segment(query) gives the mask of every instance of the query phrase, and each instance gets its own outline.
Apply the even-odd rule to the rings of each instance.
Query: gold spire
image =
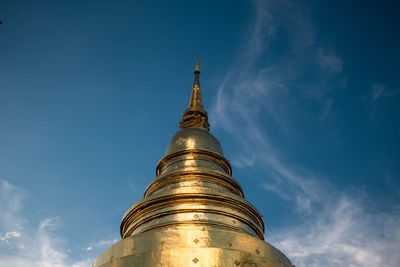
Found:
[[[199,77],[200,73],[199,64],[199,56],[198,54],[196,66],[194,71],[195,77],[193,86],[190,100],[189,105],[189,110],[190,108],[195,109],[203,109],[203,107],[200,90],[200,84]]]
[[[202,99],[201,97],[199,75],[200,77],[199,60],[199,56],[198,54],[196,66],[194,72],[195,76],[188,108],[183,114],[182,120],[180,123],[180,129],[196,127],[205,129],[209,130],[208,116],[206,111],[203,108]]]
[[[195,73],[198,72],[200,73],[199,64],[199,55],[198,53],[197,59],[197,63],[195,69]]]

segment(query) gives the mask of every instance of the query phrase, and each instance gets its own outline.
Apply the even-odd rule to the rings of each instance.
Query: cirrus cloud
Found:
[[[263,171],[265,179],[261,185],[264,189],[281,197],[283,201],[293,203],[292,207],[299,223],[288,228],[280,228],[277,232],[278,239],[276,246],[286,252],[296,266],[398,266],[400,258],[397,252],[400,248],[400,207],[396,205],[387,205],[385,212],[370,204],[376,202],[361,188],[353,188],[346,190],[338,190],[325,176],[293,163],[287,163],[281,155],[282,151],[274,145],[273,133],[262,125],[266,124],[277,126],[280,133],[288,135],[297,131],[287,122],[311,113],[321,123],[328,119],[334,111],[335,99],[331,92],[346,86],[346,77],[342,59],[335,53],[333,48],[316,42],[315,31],[308,6],[302,2],[258,0],[254,2],[256,16],[243,45],[245,52],[241,53],[219,87],[215,104],[212,110],[213,123],[227,132],[235,138],[237,146],[232,162],[238,168],[255,168]],[[384,95],[384,88],[375,86],[374,100]],[[285,36],[286,45],[282,48],[282,36]],[[318,110],[311,110],[309,106],[319,106]],[[277,44],[281,45],[280,49],[274,49]],[[299,99],[304,100],[307,104],[300,103]]]
[[[78,260],[68,253],[68,248],[65,243],[65,239],[57,233],[62,223],[60,219],[56,217],[43,218],[36,227],[29,219],[25,217],[24,200],[30,197],[29,193],[25,190],[6,181],[0,180],[0,242],[0,260],[0,266],[7,266],[20,267],[24,266],[41,267],[78,267],[91,266],[92,259],[89,257]]]

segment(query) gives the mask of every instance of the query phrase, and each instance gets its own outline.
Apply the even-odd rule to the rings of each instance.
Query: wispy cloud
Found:
[[[29,197],[28,191],[11,184],[4,180],[0,180],[0,266],[7,266],[20,267],[24,266],[43,267],[76,267],[91,266],[92,259],[88,257],[78,260],[74,257],[68,254],[68,249],[63,238],[57,233],[62,224],[61,219],[54,217],[42,219],[37,226],[32,225],[27,218],[24,217],[24,209],[23,200]]]
[[[90,251],[94,249],[101,250],[99,251],[104,251],[104,250],[119,241],[118,240],[117,238],[113,238],[115,239],[99,240],[95,242],[91,242],[89,247],[86,248],[86,251]]]
[[[12,232],[7,232],[3,235],[0,234],[0,241],[4,241],[8,243],[8,240],[12,238],[18,238],[20,237],[20,233],[15,231],[10,231]]]
[[[348,194],[336,192],[331,194],[332,199],[331,202],[321,202],[323,208],[317,212],[313,213],[311,218],[304,223],[292,229],[282,229],[279,233],[282,245],[296,263],[297,266],[397,266],[400,261],[400,256],[397,252],[400,248],[400,232],[399,228],[400,220],[400,207],[395,207],[388,211],[371,213],[365,204],[369,201],[361,196],[356,197],[352,194]]]
[[[372,87],[372,100],[375,101],[383,97],[390,97],[395,96],[398,94],[400,94],[400,89],[394,90],[389,90],[385,85],[379,84],[373,84]]]
[[[219,88],[214,113],[216,120],[225,120],[224,127],[228,127],[228,122],[220,116],[225,116],[221,109],[227,110],[238,113],[244,119],[258,115],[266,116],[279,126],[283,131],[290,131],[290,127],[287,123],[291,112],[295,113],[308,104],[317,105],[320,109],[320,114],[316,117],[322,120],[328,119],[335,102],[331,93],[346,84],[346,77],[343,71],[343,60],[337,55],[332,47],[318,44],[315,40],[315,30],[310,18],[310,11],[307,6],[289,1],[260,1],[254,1],[256,15],[251,29],[241,52],[232,68]],[[281,42],[284,37],[286,42]],[[229,92],[229,98],[225,97]]]
[[[334,99],[330,98],[325,100],[325,105],[323,107],[322,113],[320,114],[319,119],[322,120],[326,120],[330,113],[334,102]]]
[[[315,114],[316,122],[322,123],[328,119],[334,107],[335,99],[331,92],[346,85],[346,81],[342,59],[334,53],[334,48],[317,43],[310,9],[303,3],[287,1],[254,0],[256,15],[243,47],[246,50],[237,57],[237,61],[229,71],[219,87],[216,102],[212,110],[213,125],[219,126],[236,138],[238,150],[231,162],[238,168],[251,166],[264,171],[267,178],[263,183],[263,188],[293,203],[300,223],[289,229],[279,229],[278,233],[281,240],[282,248],[294,262],[298,266],[397,266],[400,259],[394,252],[400,250],[400,236],[398,228],[400,221],[399,207],[388,207],[388,212],[375,213],[366,207],[370,201],[361,189],[354,189],[350,192],[339,191],[322,175],[293,164],[289,164],[284,161],[280,151],[273,143],[272,138],[273,134],[262,125],[278,126],[282,134],[289,134],[295,130],[288,122],[305,116],[304,114]],[[385,90],[378,87],[374,98],[379,98]],[[309,106],[318,106],[320,111],[310,110]]]

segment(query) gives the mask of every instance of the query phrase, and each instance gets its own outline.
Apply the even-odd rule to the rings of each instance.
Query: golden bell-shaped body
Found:
[[[209,133],[209,126],[207,114],[203,109],[200,93],[199,76],[200,72],[197,63],[195,73],[195,82],[193,87],[191,100],[188,109],[184,112],[179,131],[172,137],[165,155],[158,164],[156,170],[156,177],[147,188],[143,199],[137,202],[124,214],[120,229],[122,240],[108,249],[92,265],[96,267],[126,267],[130,266],[139,267],[161,266],[166,267],[199,267],[251,266],[292,267],[290,260],[282,253],[264,240],[264,225],[260,214],[244,197],[241,187],[237,181],[231,177],[232,171],[230,163],[224,158],[222,149],[217,139]]]

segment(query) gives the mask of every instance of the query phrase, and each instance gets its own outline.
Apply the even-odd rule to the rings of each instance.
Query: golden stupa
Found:
[[[261,215],[245,198],[240,184],[231,176],[232,170],[230,163],[224,156],[220,143],[209,131],[208,114],[203,108],[200,91],[199,74],[200,76],[199,63],[197,58],[194,83],[188,108],[184,111],[179,131],[172,137],[165,154],[156,167],[156,177],[145,190],[144,198],[136,203],[124,214],[120,228],[122,240],[112,246],[93,262],[93,267],[148,267],[152,266],[173,267],[230,267],[245,266],[292,267],[290,260],[281,252],[264,240],[264,225]]]

